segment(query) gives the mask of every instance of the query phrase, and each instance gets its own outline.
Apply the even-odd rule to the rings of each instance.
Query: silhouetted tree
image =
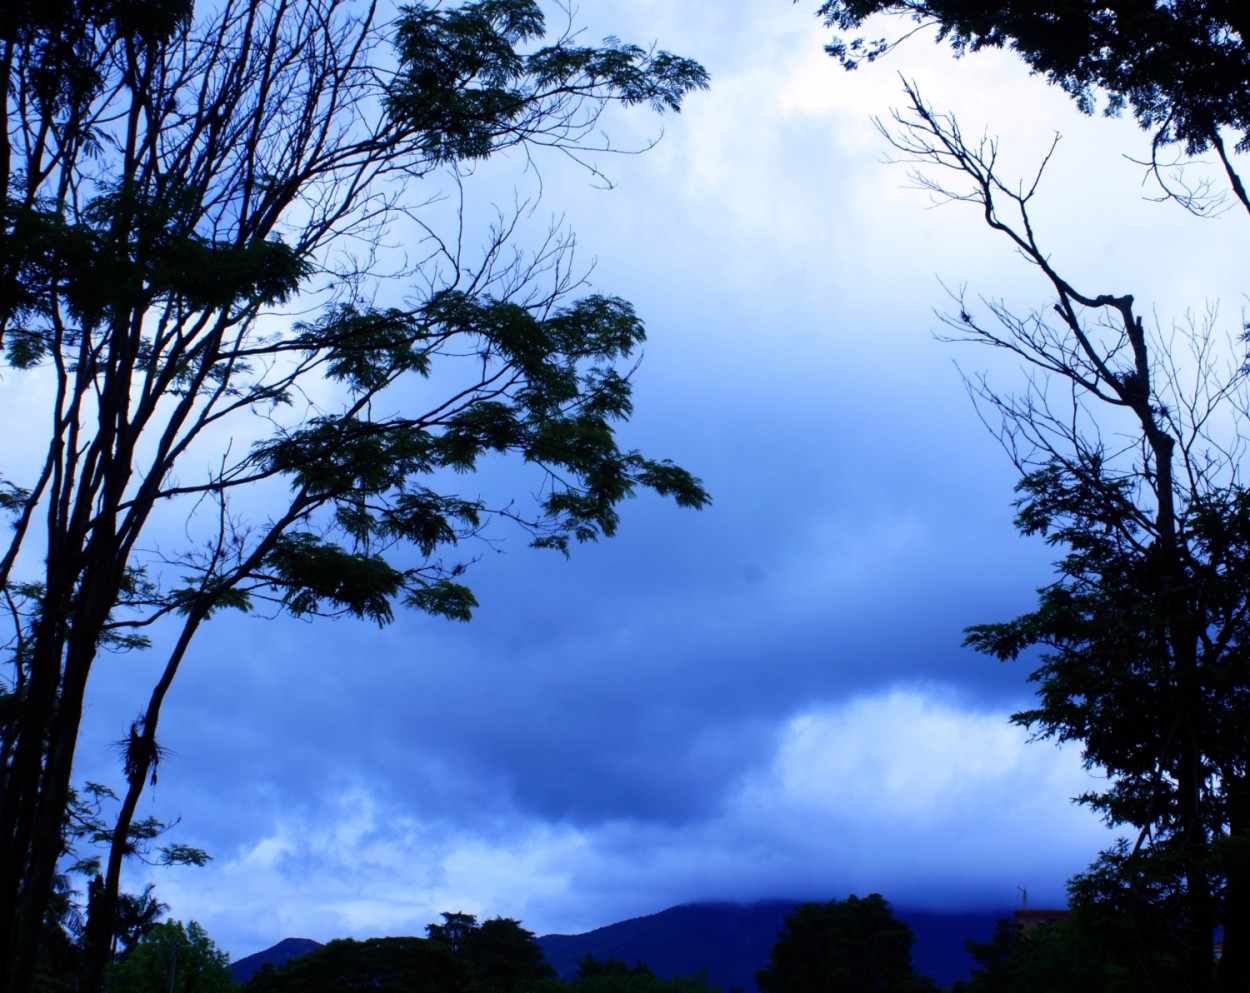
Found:
[[[1080,993],[1138,993],[1151,989],[1172,990],[1184,989],[1181,965],[1169,927],[1154,929],[1152,943],[1140,917],[1126,916],[1123,904],[1081,902],[1079,898],[1068,917],[1024,928],[1007,919],[998,920],[995,932],[987,942],[968,942],[968,949],[977,964],[970,979],[953,985],[950,993]],[[1156,903],[1149,908],[1153,914],[1163,909]]]
[[[527,253],[509,242],[527,208],[502,216],[475,256],[467,227],[436,231],[423,178],[457,167],[511,146],[588,151],[603,107],[616,102],[672,110],[707,77],[695,62],[610,39],[598,48],[577,45],[571,32],[549,40],[538,0],[488,0],[403,6],[391,17],[375,4],[326,0],[220,0],[55,0],[0,8],[0,66],[6,86],[0,140],[0,337],[13,381],[27,378],[24,443],[43,452],[15,478],[0,480],[0,506],[13,520],[0,568],[9,657],[0,702],[0,990],[28,993],[57,868],[86,685],[99,652],[144,649],[159,629],[165,667],[120,738],[125,785],[93,914],[111,923],[139,797],[163,756],[157,729],[165,696],[201,625],[222,609],[357,616],[386,624],[396,604],[464,620],[475,604],[452,548],[498,518],[518,524],[538,546],[560,549],[616,531],[618,502],[642,486],[699,507],[707,496],[688,472],[618,446],[614,427],[631,412],[628,375],[616,369],[642,342],[643,326],[625,301],[597,296],[574,300],[568,239],[554,232]],[[512,456],[544,476],[537,504],[494,502],[435,488],[494,453]],[[158,511],[186,521],[187,546],[154,540]],[[98,989],[108,942],[90,940],[84,991]],[[381,245],[415,240],[422,246],[409,258],[386,258]],[[263,508],[243,498],[263,487]]]
[[[762,993],[918,993],[935,988],[929,980],[916,974],[911,963],[910,949],[915,937],[907,925],[895,918],[886,900],[877,893],[861,899],[852,894],[845,900],[801,904],[786,920],[785,927],[772,946],[768,967],[755,975]]]
[[[120,944],[120,951],[123,955],[129,952],[154,928],[158,925],[169,909],[168,905],[156,898],[153,892],[154,884],[149,883],[140,894],[122,893],[118,899],[115,930],[116,941]]]
[[[578,972],[572,981],[565,983],[551,981],[527,984],[527,989],[535,993],[622,993],[719,993],[719,987],[709,986],[706,974],[702,972],[689,976],[677,976],[667,979],[656,976],[647,964],[640,961],[630,965],[616,956],[601,960],[588,953],[578,963]]]
[[[67,874],[59,873],[55,879],[55,890],[41,935],[35,988],[41,993],[76,993],[82,964],[81,936],[82,932],[82,916],[70,878]]]
[[[476,915],[459,912],[442,912],[443,924],[432,923],[426,926],[426,933],[429,940],[434,941],[445,946],[453,953],[457,953],[466,948],[469,938],[478,928]]]
[[[1183,989],[1209,990],[1214,972],[1213,931],[1224,925],[1227,949],[1219,965],[1219,987],[1228,991],[1250,988],[1250,812],[1247,808],[1250,747],[1250,494],[1240,484],[1238,463],[1247,408],[1244,344],[1221,340],[1209,323],[1160,334],[1146,327],[1130,294],[1091,293],[1057,270],[1037,235],[1029,210],[1042,175],[1020,184],[996,173],[997,145],[988,138],[968,143],[953,117],[934,112],[909,85],[910,106],[887,133],[922,185],[941,198],[972,204],[1047,281],[1053,304],[1022,316],[995,302],[979,306],[961,297],[948,321],[950,339],[985,344],[1014,354],[1033,372],[1020,395],[1002,394],[982,379],[969,385],[988,419],[999,419],[1002,440],[1020,473],[1017,527],[1064,550],[1053,582],[1039,590],[1038,608],[1014,620],[970,628],[968,644],[1004,660],[1040,649],[1037,706],[1012,718],[1041,738],[1080,742],[1086,764],[1108,773],[1107,787],[1080,797],[1114,825],[1130,825],[1138,834],[1130,848],[1104,857],[1099,872],[1115,869],[1139,909],[1154,904],[1139,920],[1155,919],[1168,901],[1169,950],[1183,965]]]
[[[427,925],[426,932],[429,939],[448,948],[458,960],[465,965],[473,979],[475,988],[483,993],[512,993],[519,986],[530,981],[553,977],[555,973],[547,963],[541,946],[533,933],[521,927],[518,921],[508,918],[491,918],[479,924],[475,914],[443,912],[443,923]]]
[[[511,993],[533,981],[551,977],[556,974],[547,962],[542,948],[533,932],[522,927],[515,919],[497,917],[485,920],[469,934],[461,952],[468,964],[478,988],[486,993]]]
[[[413,993],[473,993],[472,981],[465,965],[441,942],[413,937],[394,937],[356,941],[349,939],[334,940],[275,968],[268,964],[253,975],[244,988],[247,993]]]
[[[1231,159],[1229,146],[1243,152],[1250,143],[1250,6],[1242,0],[1139,0],[1117,3],[1064,0],[1017,0],[988,4],[974,0],[828,0],[818,8],[828,24],[842,31],[858,30],[869,17],[882,13],[906,16],[918,26],[935,26],[939,41],[947,41],[957,53],[1002,47],[1010,48],[1032,68],[1072,95],[1083,111],[1093,112],[1100,91],[1106,96],[1105,111],[1112,115],[1129,106],[1141,125],[1154,133],[1156,154],[1161,146],[1179,141],[1190,154],[1212,148],[1218,154],[1237,199],[1250,211],[1250,197]],[[840,35],[826,47],[849,69],[878,57],[895,47],[901,39],[868,39]],[[1178,196],[1195,204],[1186,191],[1177,190]]]

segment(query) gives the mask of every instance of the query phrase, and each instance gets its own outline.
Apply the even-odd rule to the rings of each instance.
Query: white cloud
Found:
[[[894,690],[886,695],[859,698],[845,705],[807,712],[789,722],[768,780],[750,787],[768,797],[768,805],[856,823],[894,824],[913,819],[940,828],[941,822],[961,819],[969,804],[982,806],[985,796],[999,794],[1023,780],[1051,792],[1087,777],[1070,751],[1056,757],[1044,746],[1027,746],[1025,732],[1008,724],[1001,713],[968,712],[915,690]],[[1044,803],[1059,797],[1037,798]]]

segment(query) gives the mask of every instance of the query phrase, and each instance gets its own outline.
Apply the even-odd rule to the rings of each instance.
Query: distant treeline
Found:
[[[534,934],[510,918],[491,918],[479,924],[473,914],[443,913],[444,923],[428,925],[426,938],[403,937],[332,941],[277,967],[267,963],[243,987],[245,993],[341,993],[359,990],[371,993],[719,993],[719,987],[709,986],[705,975],[660,979],[643,962],[627,963],[614,957],[602,962],[589,955],[580,961],[577,976],[568,982],[557,978]]]

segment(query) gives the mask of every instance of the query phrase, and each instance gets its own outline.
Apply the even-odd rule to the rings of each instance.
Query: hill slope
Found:
[[[710,981],[727,993],[733,989],[756,993],[754,973],[768,964],[771,945],[798,901],[772,900],[748,904],[704,903],[682,905],[654,914],[613,924],[579,935],[548,935],[538,938],[548,960],[561,978],[571,978],[576,972],[578,960],[590,953],[600,960],[615,956],[629,963],[645,961],[657,975],[667,978],[706,970]],[[995,919],[1009,915],[1009,911],[943,912],[895,910],[896,915],[911,927],[917,939],[912,950],[913,966],[943,987],[968,976],[974,963],[966,951],[966,940],[987,940],[993,932]]]
[[[287,938],[269,948],[230,963],[230,969],[236,983],[244,984],[251,978],[252,974],[266,964],[271,963],[276,967],[291,959],[296,958],[320,947],[320,943],[310,939],[300,938]]]

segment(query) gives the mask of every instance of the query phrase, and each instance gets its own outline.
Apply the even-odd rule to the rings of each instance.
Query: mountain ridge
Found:
[[[642,961],[662,979],[705,972],[710,984],[720,986],[723,993],[758,993],[754,972],[766,968],[772,946],[788,915],[804,901],[789,899],[771,899],[748,902],[702,901],[678,905],[658,912],[616,922],[578,934],[546,934],[536,939],[561,980],[575,977],[578,962],[588,954],[600,960],[616,957],[631,965]],[[915,969],[944,987],[969,976],[974,963],[966,950],[967,940],[988,941],[998,918],[1010,916],[1011,910],[932,911],[893,907],[895,915],[910,926],[916,938],[911,953]],[[287,938],[268,948],[230,964],[237,983],[244,983],[267,962],[277,966],[321,946],[311,939]]]
[[[788,915],[805,900],[775,899],[750,902],[706,901],[679,905],[659,912],[610,924],[579,935],[547,934],[538,938],[549,963],[563,980],[576,975],[578,961],[589,953],[600,959],[616,957],[630,964],[642,960],[660,978],[706,972],[710,983],[721,987],[723,992],[759,993],[754,974],[768,965],[770,950]],[[944,987],[969,976],[975,963],[965,948],[968,940],[985,941],[991,937],[997,919],[1010,916],[1011,910],[937,911],[892,907],[896,917],[908,924],[916,938],[911,955],[915,969]]]

